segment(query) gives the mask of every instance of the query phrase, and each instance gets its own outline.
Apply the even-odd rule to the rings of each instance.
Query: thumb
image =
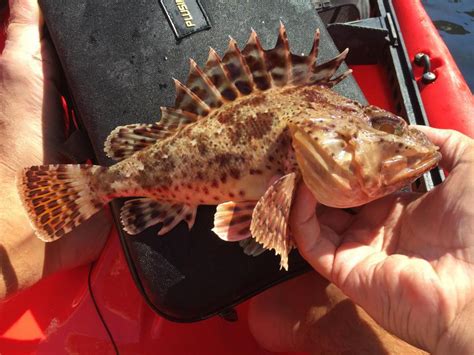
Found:
[[[307,262],[317,271],[329,280],[332,272],[334,257],[341,238],[333,230],[326,226],[320,224],[316,215],[316,208],[317,202],[310,191],[305,184],[300,184],[296,193],[295,198],[290,217],[290,224],[291,232],[300,253]]]
[[[43,24],[42,16],[37,1],[33,0],[10,0],[10,13],[9,24],[7,28],[4,53],[11,53],[16,55],[19,57],[25,55],[25,54],[34,56],[40,54],[40,44],[42,36]]]
[[[457,131],[453,130],[438,129],[426,126],[415,126],[415,128],[423,132],[431,141],[435,145],[439,146],[442,157],[440,164],[441,166],[449,171],[451,171],[458,165],[463,162],[466,162],[469,158],[471,161],[474,155],[472,153],[474,145],[474,140],[463,134]]]

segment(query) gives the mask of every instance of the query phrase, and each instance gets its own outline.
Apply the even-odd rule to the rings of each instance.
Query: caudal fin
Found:
[[[91,177],[102,167],[87,165],[48,165],[46,166],[35,166],[22,170],[19,174],[17,181],[19,194],[38,237],[45,242],[57,240],[97,212],[107,201],[98,196],[91,182]]]

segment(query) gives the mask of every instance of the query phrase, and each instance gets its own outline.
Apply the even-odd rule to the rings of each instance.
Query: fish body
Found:
[[[145,196],[162,200],[187,203],[195,205],[204,204],[217,204],[230,200],[234,201],[257,200],[264,194],[269,182],[274,176],[281,175],[297,170],[291,139],[289,124],[303,124],[311,118],[326,117],[336,121],[349,115],[356,120],[364,120],[364,112],[362,106],[356,102],[340,96],[323,86],[286,86],[288,87],[270,89],[266,92],[241,98],[223,108],[215,110],[204,119],[189,125],[167,139],[160,141],[105,170],[101,171],[96,185],[110,197]]]
[[[281,25],[276,46],[270,50],[263,50],[254,31],[242,52],[232,39],[222,60],[211,48],[205,68],[201,70],[192,60],[186,85],[176,81],[176,100],[174,108],[162,108],[161,120],[154,124],[135,124],[115,128],[105,143],[105,151],[111,158],[119,161],[111,167],[62,165],[31,167],[21,172],[18,180],[20,194],[39,237],[46,241],[56,240],[98,211],[105,204],[116,197],[135,197],[124,204],[121,213],[122,226],[130,234],[137,234],[150,226],[161,223],[160,234],[165,234],[183,220],[191,228],[194,223],[197,205],[218,205],[213,230],[221,239],[240,242],[248,254],[257,255],[266,249],[273,249],[281,258],[281,267],[288,268],[288,252],[294,247],[288,225],[288,220],[296,186],[304,180],[319,202],[334,207],[354,207],[388,194],[407,184],[435,165],[440,157],[435,146],[419,132],[407,126],[402,118],[372,106],[364,106],[334,92],[330,89],[351,72],[334,76],[347,51],[327,63],[316,65],[319,32],[316,32],[313,48],[308,56],[298,56],[290,53],[285,28]]]

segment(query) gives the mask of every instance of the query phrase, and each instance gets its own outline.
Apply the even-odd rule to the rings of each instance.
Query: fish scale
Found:
[[[150,124],[139,123],[118,127],[107,138],[104,148],[108,156],[118,162],[110,167],[79,165],[55,165],[25,168],[18,176],[18,190],[38,237],[47,242],[60,238],[95,213],[105,204],[116,197],[131,197],[121,208],[120,219],[124,229],[129,234],[137,234],[153,225],[162,224],[158,234],[165,234],[183,220],[192,229],[198,205],[217,205],[213,231],[223,240],[240,242],[245,253],[256,256],[268,248],[281,256],[280,267],[288,269],[288,254],[294,246],[288,223],[296,188],[303,181],[319,202],[334,207],[351,207],[363,204],[392,192],[409,183],[435,165],[440,158],[437,148],[421,133],[407,126],[403,119],[379,108],[361,105],[332,91],[332,87],[349,75],[350,71],[334,75],[347,54],[347,50],[326,63],[317,64],[319,30],[315,33],[313,45],[308,57],[290,53],[285,27],[281,23],[276,46],[268,50],[263,49],[254,30],[241,51],[234,39],[230,39],[228,49],[222,58],[211,48],[203,70],[192,59],[186,85],[175,79],[176,98],[174,107],[161,108],[161,121]]]

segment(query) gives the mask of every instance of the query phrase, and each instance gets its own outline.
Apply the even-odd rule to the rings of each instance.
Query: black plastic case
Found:
[[[76,112],[91,141],[99,164],[108,165],[112,163],[103,153],[103,143],[110,132],[118,125],[142,122],[156,122],[159,118],[160,106],[172,106],[174,102],[174,89],[172,77],[185,81],[188,72],[190,56],[199,64],[205,64],[210,46],[222,55],[227,47],[230,34],[243,47],[252,27],[256,30],[265,48],[274,47],[281,20],[286,26],[293,53],[306,53],[310,50],[316,27],[322,31],[319,62],[335,57],[338,52],[326,31],[311,1],[264,0],[246,1],[203,0],[197,4],[207,22],[198,31],[178,37],[172,21],[179,21],[179,16],[172,19],[159,0],[128,1],[40,0],[49,31],[63,67]],[[129,266],[138,287],[150,306],[161,315],[174,321],[196,321],[225,311],[234,305],[275,284],[304,272],[308,267],[295,251],[291,255],[289,272],[279,271],[279,259],[269,251],[258,257],[245,256],[238,244],[222,242],[212,231],[214,206],[200,206],[194,228],[189,232],[184,222],[162,238],[157,236],[158,227],[150,228],[138,236],[131,237],[121,230],[117,219],[120,237]],[[337,86],[336,90],[362,102],[366,102],[354,80],[350,77]],[[118,216],[121,200],[112,204],[114,215]],[[168,1],[168,7],[174,4]]]

